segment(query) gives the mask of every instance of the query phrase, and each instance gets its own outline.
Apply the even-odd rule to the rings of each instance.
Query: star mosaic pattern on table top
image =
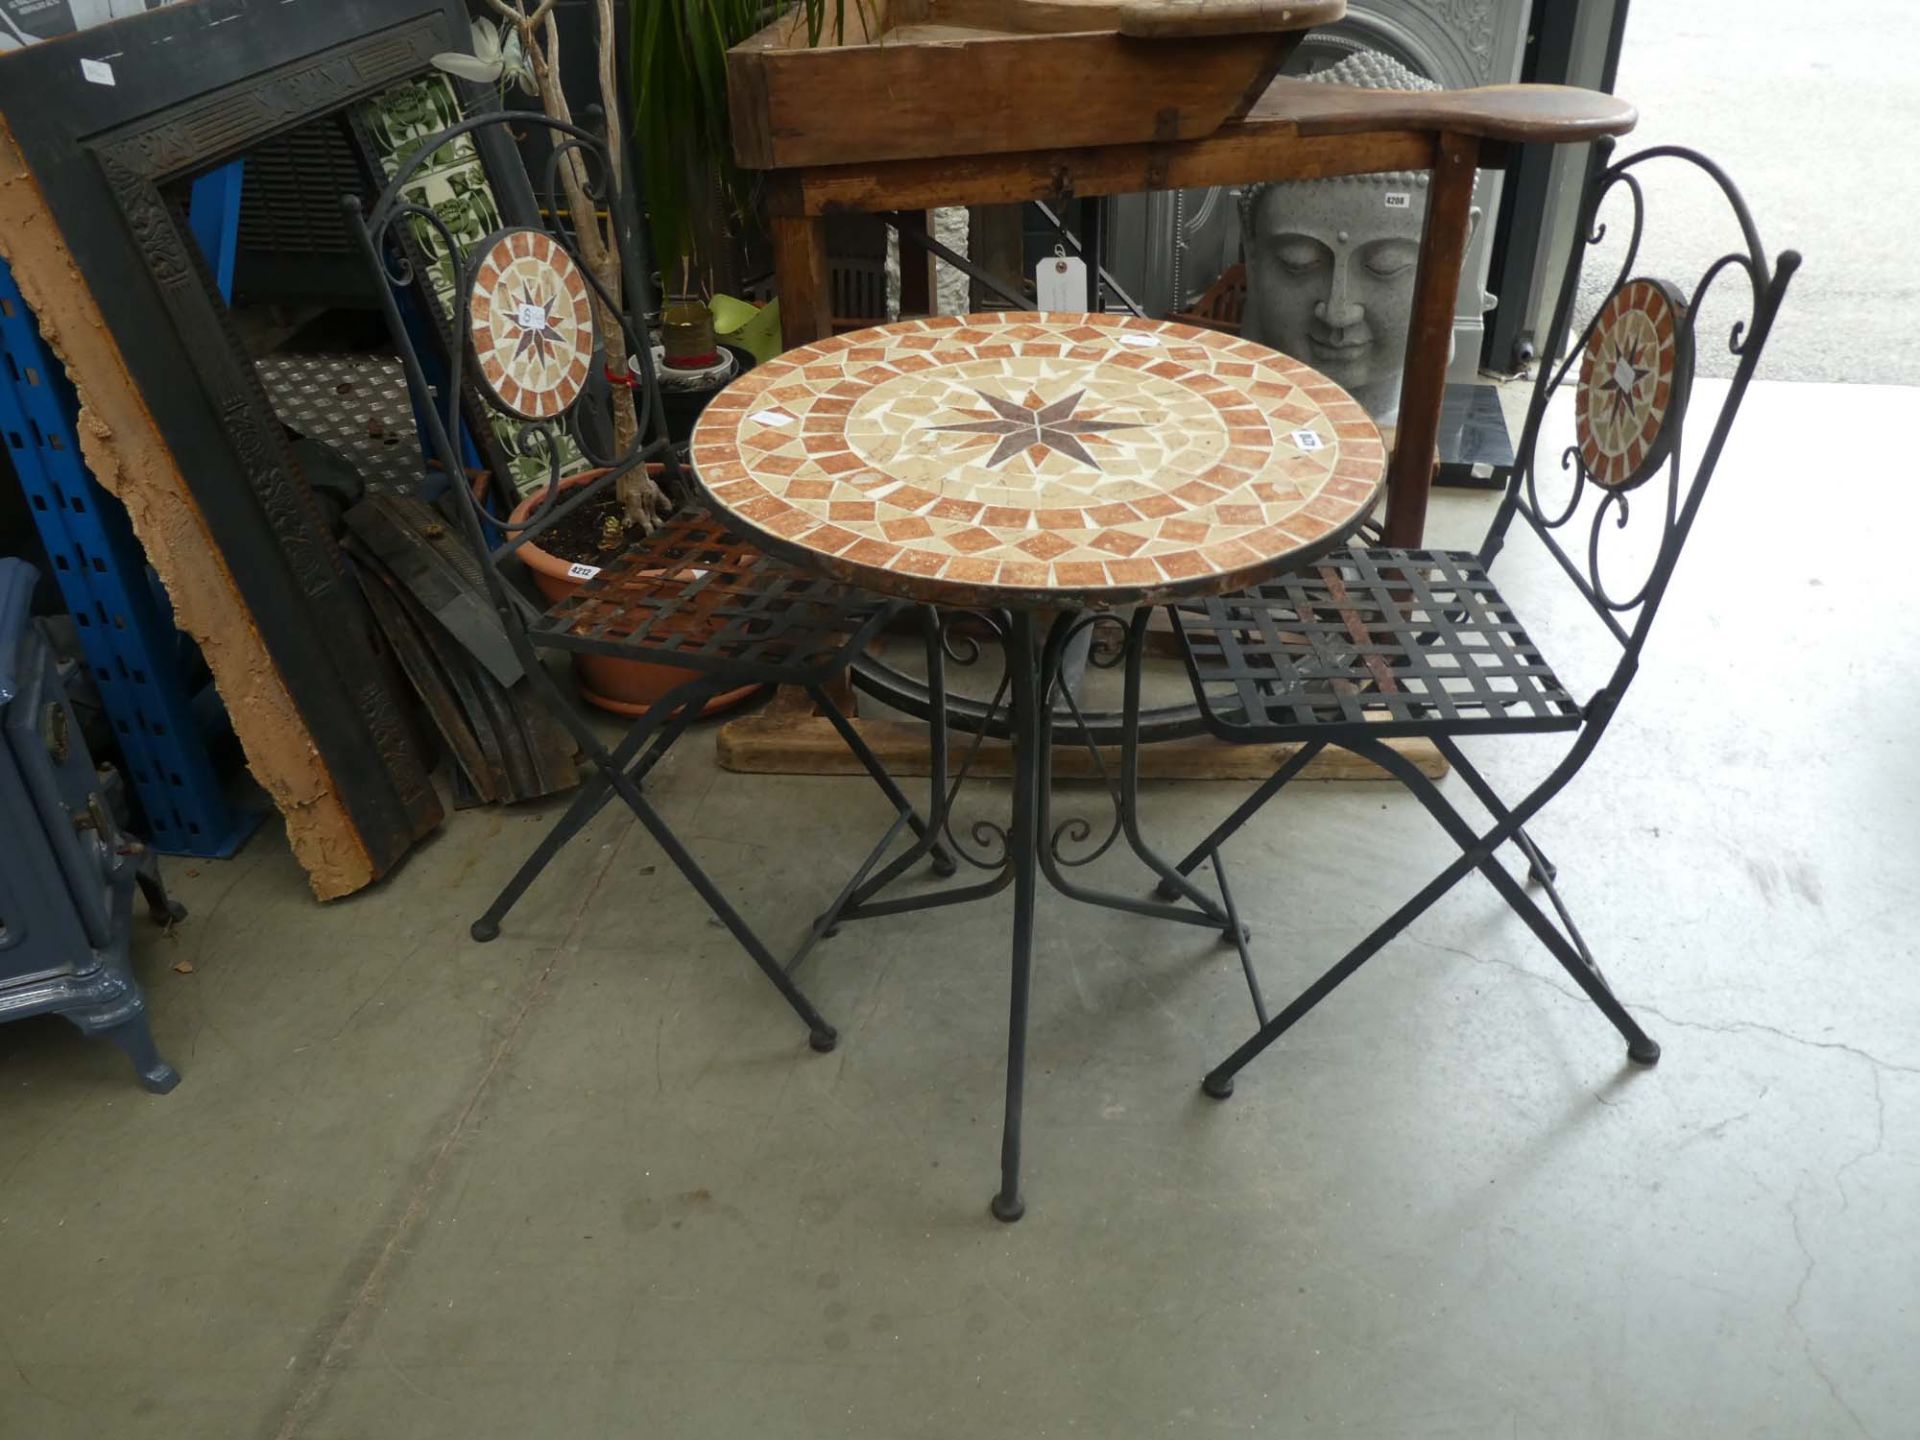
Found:
[[[1623,488],[1640,483],[1658,468],[1670,447],[1665,430],[1674,414],[1675,387],[1680,378],[1677,342],[1680,330],[1678,306],[1660,282],[1635,278],[1616,289],[1603,306],[1583,351],[1576,401],[1576,422],[1581,458],[1589,475],[1604,488]]]
[[[571,257],[549,234],[518,228],[500,233],[489,245],[476,270],[470,298],[469,324],[480,381],[505,409],[528,420],[545,420],[561,414],[579,397],[588,375],[594,340],[588,287]]]
[[[1342,389],[1307,366],[1248,340],[1182,325],[1120,316],[1007,313],[904,321],[799,347],[743,375],[709,404],[692,435],[693,467],[717,505],[774,545],[813,552],[829,572],[876,590],[933,600],[998,591],[1134,594],[1228,590],[1274,572],[1291,555],[1335,543],[1372,508],[1384,471],[1385,451],[1373,422]]]

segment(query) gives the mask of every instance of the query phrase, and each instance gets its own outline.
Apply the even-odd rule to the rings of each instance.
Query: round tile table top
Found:
[[[693,468],[719,514],[773,552],[870,591],[943,604],[1109,606],[1238,589],[1300,564],[1342,542],[1369,513],[1381,490],[1385,451],[1373,421],[1341,388],[1306,365],[1250,341],[1178,324],[1107,315],[1007,313],[901,321],[795,348],[741,376],[707,406],[692,436]]]

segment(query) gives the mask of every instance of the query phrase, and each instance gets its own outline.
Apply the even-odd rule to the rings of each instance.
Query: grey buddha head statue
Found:
[[[1241,333],[1311,365],[1347,390],[1382,424],[1396,418],[1429,180],[1425,172],[1393,172],[1308,181],[1267,183],[1248,187],[1241,199],[1242,236],[1248,287]],[[1303,79],[1368,89],[1429,90],[1442,88],[1380,52],[1360,51]]]

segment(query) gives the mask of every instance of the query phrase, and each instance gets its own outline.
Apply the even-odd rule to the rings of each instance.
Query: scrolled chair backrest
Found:
[[[1582,202],[1575,249],[1559,294],[1552,334],[1573,334],[1566,356],[1542,359],[1512,478],[1482,556],[1491,562],[1517,515],[1543,542],[1623,649],[1613,697],[1629,678],[1730,433],[1800,256],[1790,249],[1769,260],[1745,200],[1720,166],[1690,149],[1661,145],[1614,162],[1601,150]],[[1705,189],[1737,227],[1738,242],[1686,284],[1662,274],[1648,203],[1648,183],[1676,184],[1689,173],[1705,179]],[[1732,377],[1710,420],[1694,405],[1696,372],[1716,353],[1732,359]],[[1551,405],[1571,386],[1574,435],[1568,444],[1544,439]],[[1617,245],[1624,235],[1622,253],[1597,276],[1607,288],[1597,291],[1587,273],[1610,240]],[[1576,309],[1589,311],[1581,327],[1569,331]],[[1690,229],[1703,219],[1696,209],[1687,213]]]
[[[618,486],[619,478],[656,456],[678,477],[665,435],[648,337],[632,318],[640,310],[644,253],[625,191],[604,143],[588,130],[535,113],[494,111],[463,120],[422,139],[369,207],[350,195],[343,202],[377,280],[388,327],[424,420],[433,457],[451,477],[464,472],[457,440],[466,397],[477,396],[489,420],[517,455],[539,457],[541,504],[518,524],[485,514],[467,485],[455,484],[470,542],[496,562]],[[529,174],[539,223],[504,225],[484,237],[458,236],[420,184],[430,164],[492,126],[517,134],[546,132],[550,142],[538,182]],[[448,381],[436,397],[396,293],[428,277],[446,312]],[[601,283],[589,258],[605,237],[580,235],[575,225],[576,206],[611,215],[625,294],[615,294]],[[618,442],[610,411],[606,357],[618,344],[633,363],[634,433]],[[503,607],[509,600],[490,564],[486,577]],[[562,489],[562,480],[577,474],[593,474],[591,482]],[[487,540],[488,526],[503,538],[497,546]]]

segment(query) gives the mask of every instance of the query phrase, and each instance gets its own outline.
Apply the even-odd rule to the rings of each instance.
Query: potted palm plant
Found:
[[[810,44],[817,44],[827,32],[844,35],[848,0],[630,0],[633,137],[646,187],[652,237],[663,284],[663,338],[668,366],[695,369],[717,359],[712,312],[716,265],[737,225],[752,213],[753,181],[733,160],[726,52],[784,13],[798,9]]]
[[[717,357],[709,301],[714,291],[714,263],[727,243],[730,227],[749,211],[751,184],[733,161],[725,52],[759,28],[771,7],[762,0],[631,0],[631,92],[633,99],[633,137],[645,183],[651,234],[663,284],[663,342],[668,366],[690,370],[712,364]]]

